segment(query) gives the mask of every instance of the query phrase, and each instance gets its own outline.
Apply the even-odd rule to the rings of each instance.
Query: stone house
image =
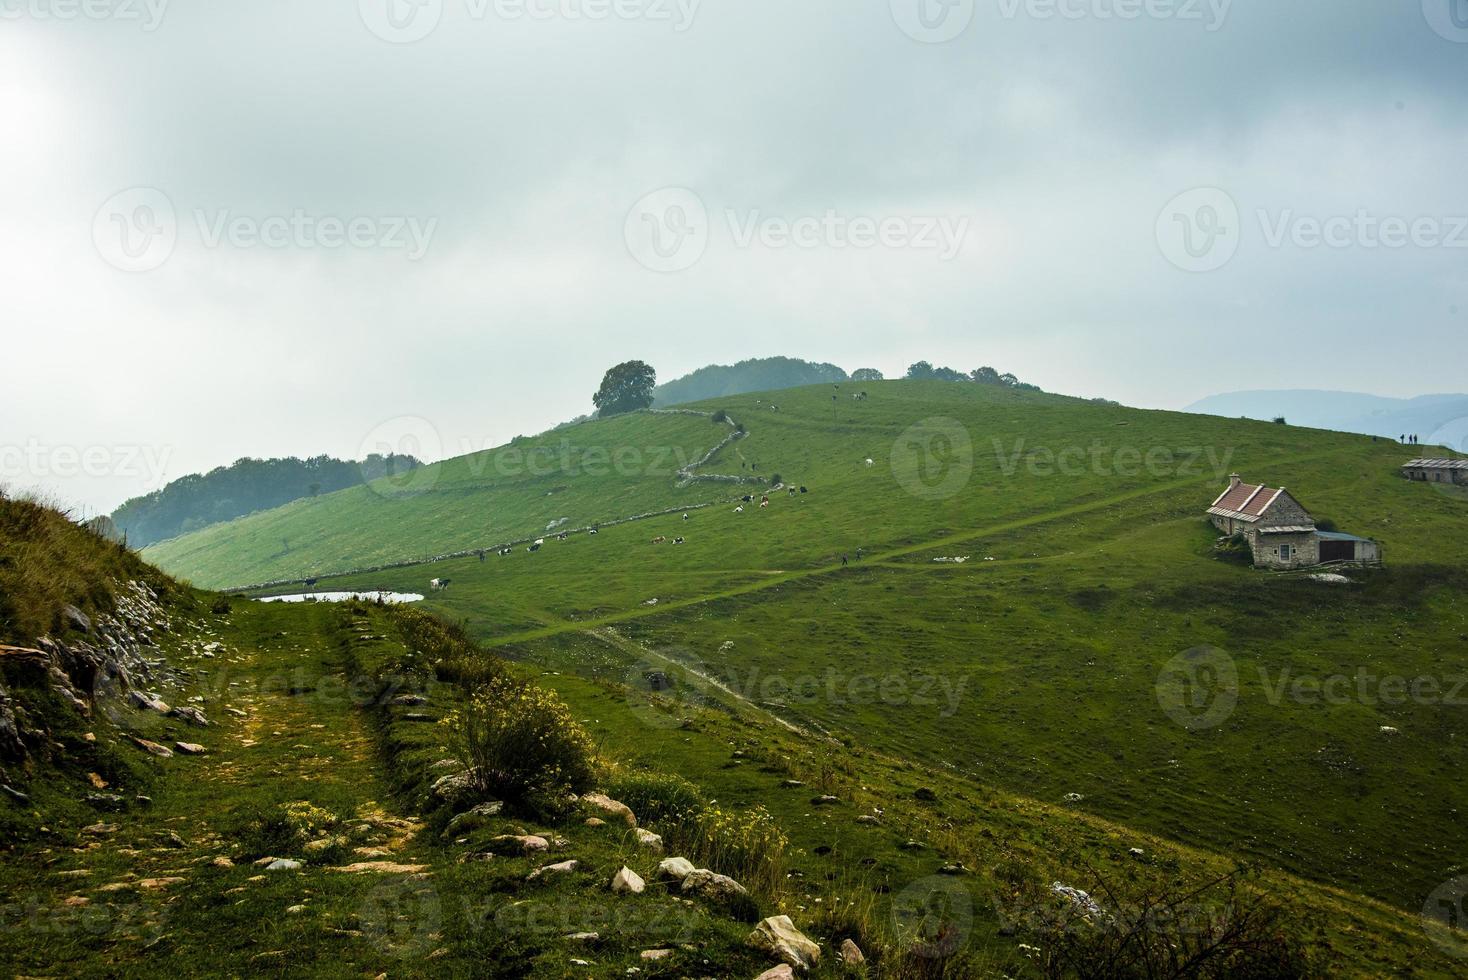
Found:
[[[1403,474],[1408,480],[1457,485],[1468,485],[1468,459],[1426,458],[1418,458],[1410,461],[1402,466]]]
[[[1207,511],[1212,523],[1226,536],[1240,536],[1249,542],[1255,567],[1278,569],[1305,568],[1338,561],[1373,563],[1380,561],[1380,547],[1375,541],[1352,535],[1320,531],[1310,513],[1285,489],[1244,483],[1238,474],[1233,474],[1228,486]]]

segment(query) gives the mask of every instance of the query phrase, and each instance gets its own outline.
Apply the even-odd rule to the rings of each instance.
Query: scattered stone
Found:
[[[878,816],[867,814],[857,816],[856,821],[859,824],[875,826],[880,824],[881,822]]]
[[[220,854],[212,859],[211,864],[214,867],[224,869],[232,868],[235,866],[233,861],[228,857]]]
[[[444,832],[444,837],[450,837],[480,829],[486,826],[490,820],[498,816],[503,812],[504,806],[502,802],[494,801],[480,804],[465,812],[457,815],[450,821]]]
[[[611,890],[615,893],[641,894],[645,889],[645,881],[635,872],[624,866],[613,878],[611,882]]]
[[[718,874],[706,869],[696,869],[682,879],[681,891],[685,894],[696,895],[718,902],[729,902],[737,897],[745,897],[749,894],[744,887],[732,878]]]
[[[388,861],[365,861],[331,869],[342,873],[359,874],[375,873],[380,874],[422,874],[428,870],[428,865],[413,865],[401,864]]]
[[[298,861],[290,859],[277,859],[266,865],[266,871],[293,871],[302,869],[302,863]]]
[[[132,740],[135,745],[147,752],[161,758],[171,758],[174,754],[171,749],[158,743],[154,742],[134,736]]]
[[[682,882],[695,870],[695,866],[688,860],[682,857],[673,857],[662,860],[658,866],[658,873],[661,878]]]
[[[1139,859],[1145,856],[1145,852],[1142,848],[1133,847],[1128,850],[1130,855],[1131,856]]]
[[[843,939],[839,952],[840,958],[843,964],[849,967],[859,966],[865,962],[864,954],[858,945],[851,938]]]
[[[98,792],[86,794],[85,802],[96,809],[112,811],[119,811],[125,808],[126,802],[122,796],[115,794]]]
[[[545,838],[532,835],[503,835],[494,839],[490,842],[491,848],[497,848],[512,849],[525,854],[548,852],[550,848],[549,842]]]
[[[624,804],[611,799],[603,794],[597,793],[591,793],[581,798],[583,802],[610,815],[621,818],[631,828],[635,829],[638,825],[637,819],[632,810]]]
[[[910,839],[900,845],[899,844],[900,849],[914,851],[924,849],[925,845],[918,841]]]
[[[185,842],[179,834],[171,830],[169,831],[158,832],[155,836],[164,846],[176,849],[183,849],[187,846]]]
[[[174,748],[179,752],[188,755],[200,755],[205,754],[207,750],[204,746],[194,743],[179,741],[174,743]]]
[[[30,796],[7,785],[0,784],[0,792],[14,801],[27,806],[30,802]]]
[[[248,713],[241,709],[233,707],[225,708],[226,713],[239,718],[244,718],[248,717]]]
[[[792,779],[786,779],[780,784],[782,788],[800,788],[806,784],[800,780]]]
[[[952,876],[960,876],[967,873],[966,867],[960,863],[943,865],[939,870],[939,875]]]
[[[662,853],[664,849],[664,844],[661,836],[644,829],[639,829],[635,831],[637,839],[639,845],[658,853]]]
[[[672,949],[663,948],[661,949],[653,949],[641,951],[640,958],[645,961],[658,961],[670,958],[674,954]]]
[[[471,769],[458,772],[450,773],[438,778],[432,785],[431,791],[433,796],[451,806],[455,806],[467,800],[477,792],[477,779]]]
[[[411,707],[421,706],[428,704],[428,698],[424,696],[416,694],[403,694],[395,697],[388,702],[391,706]]]
[[[601,938],[598,932],[581,932],[568,935],[564,937],[568,942],[592,943],[599,942]]]
[[[294,915],[302,914],[307,911],[307,906],[300,904],[289,907],[285,910],[287,914]]]
[[[793,980],[794,974],[792,968],[786,964],[781,964],[759,975],[755,980]]]
[[[168,713],[170,717],[179,718],[196,727],[209,727],[209,722],[201,710],[193,706],[175,707]]]
[[[140,690],[131,690],[129,694],[129,700],[138,709],[151,711],[166,715],[172,710],[167,703]]]
[[[765,918],[745,940],[749,946],[772,955],[794,968],[804,971],[813,968],[819,961],[821,952],[818,946],[796,929],[791,919],[786,915]]]
[[[937,799],[937,794],[932,789],[925,787],[920,787],[914,791],[913,795],[916,800],[927,802],[935,802]]]
[[[606,821],[596,817],[590,817],[585,820],[585,826],[592,828],[600,828],[606,826]]]
[[[62,610],[62,617],[68,625],[83,633],[90,633],[92,628],[91,620],[74,605],[65,605]]]
[[[150,890],[168,887],[174,885],[183,883],[185,879],[181,877],[161,877],[144,879],[137,882],[138,887]]]
[[[837,797],[829,794],[815,797],[811,801],[812,806],[824,806],[835,805],[842,801]]]
[[[117,824],[103,823],[97,823],[83,828],[82,833],[94,836],[103,836],[115,833],[119,828]]]
[[[84,896],[70,896],[64,900],[63,904],[68,907],[84,907],[90,904],[90,899]]]
[[[579,866],[579,861],[571,860],[541,867],[527,876],[527,881],[534,881],[546,876],[568,874],[576,871]]]

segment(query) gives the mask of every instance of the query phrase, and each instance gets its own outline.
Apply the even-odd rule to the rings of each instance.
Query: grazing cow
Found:
[[[502,557],[511,555],[513,552],[512,548],[507,547],[500,550],[498,553]]]
[[[565,541],[568,539],[569,535],[563,532],[557,536],[557,541]]]
[[[482,549],[477,551],[477,557],[482,564],[486,559],[486,551]]]
[[[745,495],[741,498],[743,503],[750,503],[753,501],[753,497],[750,495]]]
[[[742,505],[735,508],[734,513],[738,514],[742,514],[744,512],[744,508]]]
[[[864,460],[865,466],[869,467],[873,467],[875,464],[874,460],[869,457]]]
[[[445,591],[451,583],[451,580],[446,578],[433,578],[430,584],[433,591]]]
[[[659,536],[654,538],[652,542],[655,545],[659,545],[667,542],[666,536]]]
[[[768,508],[769,504],[768,498],[761,502],[760,507],[762,509]]]
[[[595,535],[599,534],[599,530],[596,528],[591,528],[588,533],[590,535]]]
[[[538,546],[543,546],[545,543],[545,538],[537,539],[532,543]]]
[[[809,492],[806,486],[803,485],[799,487],[799,494],[806,494]]]
[[[691,519],[689,513],[684,513],[682,516],[682,520],[686,522]]]
[[[318,584],[319,579],[314,577],[306,579],[304,583],[307,588],[313,588]]]
[[[673,540],[674,545],[681,545],[685,543],[685,539],[682,537],[678,537]]]
[[[543,542],[536,542],[529,546],[527,550],[532,553],[538,552],[541,548],[543,546]]]

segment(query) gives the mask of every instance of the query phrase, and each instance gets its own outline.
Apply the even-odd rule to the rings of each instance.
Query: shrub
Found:
[[[705,807],[707,802],[698,787],[678,775],[644,771],[614,773],[606,782],[606,789],[609,795],[626,804],[644,821],[655,823],[679,819],[686,815],[697,813]]]
[[[237,823],[232,835],[247,855],[254,857],[283,857],[303,854],[308,843],[318,840],[331,840],[332,846],[324,851],[318,851],[316,856],[324,860],[339,857],[345,846],[327,835],[343,825],[342,816],[304,801],[299,801],[263,809],[249,809]]]
[[[570,792],[581,792],[593,785],[595,756],[591,737],[575,722],[567,705],[553,693],[503,674],[480,686],[464,705],[443,719],[462,757],[472,767],[482,791],[513,804],[528,804],[541,807]]]
[[[211,605],[211,612],[216,615],[229,615],[232,611],[232,606],[228,598],[224,596],[220,596],[215,599]]]
[[[717,410],[712,417],[712,421],[716,424],[724,424],[729,422],[730,418],[728,414],[725,410]]]
[[[741,811],[728,811],[709,805],[683,817],[670,827],[660,827],[670,845],[696,863],[732,877],[748,888],[773,896],[778,896],[786,883],[786,855],[788,839],[771,815],[762,807]]]
[[[1282,925],[1283,909],[1249,886],[1245,872],[1235,871],[1200,885],[1178,881],[1151,882],[1123,894],[1118,884],[1099,875],[1092,891],[1092,907],[1048,893],[1035,899],[1023,928],[1036,952],[1036,966],[1045,977],[1121,978],[1126,977],[1177,978],[1289,978],[1313,975],[1307,958],[1287,937]]]

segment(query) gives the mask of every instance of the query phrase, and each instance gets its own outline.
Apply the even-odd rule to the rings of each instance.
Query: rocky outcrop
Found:
[[[129,712],[170,710],[160,698],[145,689],[175,680],[175,674],[158,653],[154,637],[173,632],[173,621],[156,593],[142,581],[129,581],[117,591],[114,611],[89,616],[73,606],[64,607],[59,618],[68,628],[64,638],[38,637],[32,647],[0,647],[8,664],[21,664],[80,715],[120,722]],[[0,687],[0,756],[13,762],[25,759],[31,747],[47,743],[45,719],[19,715],[10,696]]]

